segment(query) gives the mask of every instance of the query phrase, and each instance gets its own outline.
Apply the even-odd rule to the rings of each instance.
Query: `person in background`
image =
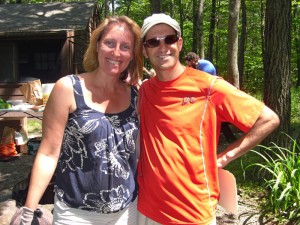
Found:
[[[188,66],[193,68],[196,69],[206,72],[212,75],[217,75],[215,67],[209,60],[204,59],[200,59],[200,58],[197,54],[193,52],[188,52],[184,58],[187,65]]]
[[[165,14],[155,14],[145,19],[142,28],[143,54],[149,60],[156,73],[155,77],[144,82],[139,90],[139,98],[138,107],[140,118],[140,156],[138,164],[138,181],[139,187],[138,208],[139,212],[138,219],[138,225],[150,224],[154,225],[159,224],[169,225],[174,224],[188,224],[207,225],[216,224],[216,208],[219,197],[218,169],[224,167],[253,148],[272,132],[279,124],[279,118],[273,111],[262,102],[239,90],[218,76],[212,76],[204,72],[183,65],[179,60],[179,54],[183,46],[180,27],[176,20]],[[246,133],[233,143],[228,145],[222,153],[217,154],[218,136],[222,122],[230,122]]]
[[[138,80],[143,68],[143,62],[140,27],[132,20],[124,15],[119,17],[107,17],[93,32],[83,62],[86,73],[66,76],[58,80],[53,89],[45,109],[43,123],[43,138],[33,166],[29,190],[26,202],[21,219],[23,224],[30,224],[34,213],[41,197],[55,171],[54,224],[105,224],[112,225],[137,224],[137,212],[136,208],[137,190],[136,175],[137,155],[135,145],[139,127],[138,117],[136,111],[137,90],[134,86]],[[130,85],[125,81],[129,72],[131,76]]]
[[[187,65],[187,66],[203,71],[212,75],[215,76],[217,75],[215,67],[209,60],[201,59],[200,58],[197,54],[193,52],[190,52],[186,54],[185,58],[184,58]],[[230,143],[236,140],[236,138],[229,126],[229,123],[225,122],[221,124],[221,130],[225,137],[228,143],[229,142]]]
[[[188,67],[191,67],[195,69],[197,68],[198,62],[200,59],[199,55],[194,52],[188,52],[185,56],[184,58],[185,62]]]
[[[198,62],[197,69],[208,73],[212,75],[217,75],[216,70],[213,64],[209,61],[205,59],[200,59]]]

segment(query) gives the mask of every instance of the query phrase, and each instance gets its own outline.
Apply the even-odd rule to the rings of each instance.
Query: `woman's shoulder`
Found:
[[[74,86],[77,81],[81,81],[80,80],[81,75],[77,75],[73,74],[72,75],[68,75],[64,76],[57,80],[57,81],[54,86],[53,90],[55,90],[55,92],[60,93],[62,95],[68,93],[73,93]]]
[[[62,77],[56,82],[55,86],[57,86],[61,88],[69,88],[73,86],[73,84],[74,80],[77,75],[67,75]]]

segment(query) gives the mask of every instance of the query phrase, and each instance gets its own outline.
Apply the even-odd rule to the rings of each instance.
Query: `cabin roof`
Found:
[[[0,8],[0,35],[7,35],[10,33],[20,33],[20,35],[24,32],[42,32],[47,31],[70,30],[84,30],[88,23],[89,19],[92,15],[94,11],[94,7],[96,6],[96,2],[69,2],[67,3],[55,2],[53,3],[23,4],[2,4]]]

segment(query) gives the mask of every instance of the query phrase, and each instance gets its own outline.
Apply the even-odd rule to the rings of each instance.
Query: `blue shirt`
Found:
[[[212,75],[216,75],[216,70],[213,64],[209,61],[204,59],[200,59],[198,62],[197,69],[203,71]]]
[[[59,162],[57,167],[55,183],[55,191],[58,199],[70,207],[90,211],[106,214],[116,212],[124,208],[137,197],[136,171],[137,161],[135,142],[138,132],[139,123],[135,108],[137,96],[137,89],[132,86],[130,105],[125,111],[115,114],[106,114],[93,109],[86,105],[84,99],[80,81],[76,75],[71,75],[74,93],[77,109],[72,113],[70,113],[65,129]]]

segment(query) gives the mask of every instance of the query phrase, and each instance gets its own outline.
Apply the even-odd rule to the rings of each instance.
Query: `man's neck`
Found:
[[[159,80],[164,82],[173,80],[179,77],[184,71],[186,67],[180,63],[178,65],[172,68],[166,69],[160,69],[156,70],[156,75]]]

